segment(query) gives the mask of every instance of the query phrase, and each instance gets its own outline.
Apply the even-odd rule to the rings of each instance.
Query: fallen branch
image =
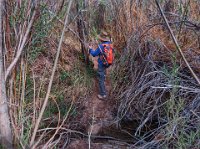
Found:
[[[191,73],[198,83],[200,86],[200,81],[196,74],[195,73],[186,59],[176,39],[176,38],[173,33],[172,29],[170,27],[167,19],[163,12],[163,10],[162,10],[160,5],[158,1],[159,0],[155,0],[156,3],[165,22],[169,31],[171,36],[172,36],[173,41],[176,46],[176,47],[180,53],[184,61],[189,69]]]

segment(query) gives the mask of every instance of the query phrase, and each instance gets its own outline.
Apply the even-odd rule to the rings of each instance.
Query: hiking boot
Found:
[[[101,96],[103,95],[98,94],[97,97],[101,100],[105,99],[107,96],[105,95]]]

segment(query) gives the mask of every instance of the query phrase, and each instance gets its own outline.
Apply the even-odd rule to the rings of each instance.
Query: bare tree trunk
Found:
[[[85,30],[87,30],[85,21],[84,20],[84,15],[82,11],[82,9],[85,9],[86,7],[86,2],[87,4],[86,0],[84,0],[82,6],[81,6],[79,1],[76,1],[77,13],[78,11],[79,15],[77,22],[77,25],[79,36],[81,40],[80,39],[81,44],[81,48],[83,56],[84,56],[84,61],[85,59],[86,64],[89,64],[89,58],[87,50],[85,46],[85,44],[87,40],[87,35],[86,37],[87,31]],[[84,8],[81,8],[82,7]]]
[[[2,18],[3,18],[2,15],[4,0],[0,0],[0,140],[2,145],[6,148],[11,149],[12,147],[12,135],[10,122],[8,110],[8,104],[6,94],[6,87],[4,73],[4,66],[3,62],[4,62],[3,48],[2,41],[3,41]]]
[[[100,31],[103,29],[104,29],[105,21],[105,5],[101,3],[98,5],[98,13],[96,17],[96,21],[94,22],[96,22],[97,30]]]

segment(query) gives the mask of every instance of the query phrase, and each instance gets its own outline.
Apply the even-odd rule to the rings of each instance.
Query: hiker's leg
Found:
[[[103,72],[98,72],[99,78],[98,76],[99,82],[99,91],[101,96],[102,96],[106,95],[105,82],[105,71],[101,71]]]

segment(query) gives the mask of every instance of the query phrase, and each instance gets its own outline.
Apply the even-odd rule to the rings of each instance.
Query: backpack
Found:
[[[102,61],[104,66],[107,68],[111,65],[112,65],[114,59],[113,50],[113,45],[111,44],[102,44],[104,48],[105,49],[101,50],[101,53],[100,58]]]

